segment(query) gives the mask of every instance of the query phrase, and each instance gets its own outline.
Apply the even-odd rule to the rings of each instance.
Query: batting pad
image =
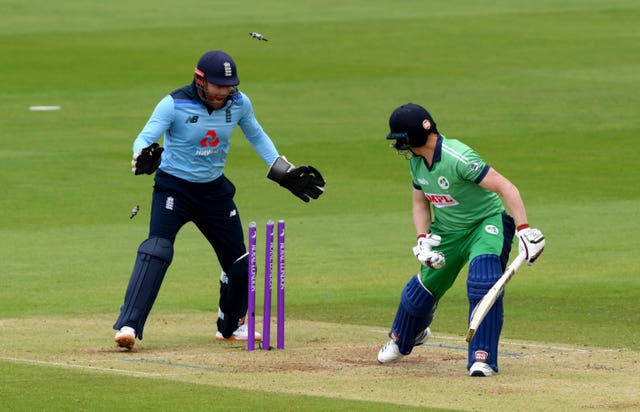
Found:
[[[504,291],[499,297],[480,325],[468,347],[468,370],[476,360],[488,363],[497,373],[498,369],[498,344],[503,324],[504,316],[503,299]],[[473,310],[478,303],[501,276],[503,271],[500,259],[497,255],[488,254],[478,256],[470,262],[467,284],[467,289],[469,304],[469,319]]]
[[[426,328],[431,322],[433,318],[433,312],[435,304],[435,299],[424,287],[419,279],[419,275],[414,275],[405,286],[401,295],[401,300],[389,335],[392,339],[396,340],[400,353],[406,355],[410,354],[414,346],[416,336]]]

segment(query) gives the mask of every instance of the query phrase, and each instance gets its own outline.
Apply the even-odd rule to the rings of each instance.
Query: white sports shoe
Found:
[[[485,377],[492,376],[494,373],[493,369],[486,363],[482,362],[474,362],[469,371],[470,376]]]
[[[382,364],[392,363],[398,361],[405,356],[399,352],[399,348],[397,344],[396,344],[394,340],[389,340],[380,350],[377,356],[378,362]]]
[[[427,327],[427,328],[417,335],[414,341],[414,347],[417,346],[423,345],[432,335],[429,327]]]
[[[132,327],[124,326],[118,331],[116,333],[114,340],[119,347],[129,349],[127,350],[132,350],[135,344],[135,331]]]
[[[245,324],[241,324],[233,333],[231,337],[227,339],[223,337],[222,333],[219,331],[216,332],[216,340],[239,341],[248,341],[248,326]],[[256,341],[261,341],[262,337],[259,332],[255,331],[254,334]]]
[[[391,340],[381,348],[378,354],[378,362],[382,364],[395,362],[401,359],[405,356],[399,352],[399,348],[397,344],[392,340]],[[425,329],[417,335],[414,341],[414,347],[419,346],[425,343],[432,335],[429,327]]]

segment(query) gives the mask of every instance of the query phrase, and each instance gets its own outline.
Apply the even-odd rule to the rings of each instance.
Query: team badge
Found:
[[[485,227],[485,231],[490,234],[495,235],[499,234],[499,228],[494,225],[486,225]]]
[[[226,78],[227,77],[233,76],[231,64],[230,63],[225,61],[223,64]]]
[[[425,130],[429,130],[431,128],[431,124],[429,120],[428,119],[426,119],[422,121],[422,126]]]
[[[438,185],[444,190],[448,190],[450,185],[448,180],[446,177],[442,176],[441,176],[439,177],[438,178]]]

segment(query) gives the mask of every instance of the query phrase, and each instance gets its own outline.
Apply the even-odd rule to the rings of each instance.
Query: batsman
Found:
[[[430,113],[420,105],[409,103],[394,109],[389,120],[390,133],[386,136],[396,150],[407,157],[412,181],[412,216],[417,239],[413,252],[422,267],[420,273],[412,277],[402,290],[400,301],[389,335],[391,339],[380,350],[377,357],[380,364],[387,364],[398,361],[411,353],[414,347],[425,343],[431,334],[430,327],[438,302],[451,287],[462,269],[468,262],[467,291],[470,315],[476,305],[502,275],[508,262],[514,235],[518,238],[519,250],[526,254],[526,260],[530,266],[544,250],[545,240],[540,230],[530,228],[522,198],[516,186],[490,166],[471,148],[458,140],[450,139],[439,133],[435,122]],[[504,318],[503,293],[498,299],[469,343],[467,369],[471,376],[490,376],[498,372],[498,345]]]
[[[304,165],[296,167],[280,154],[255,117],[252,103],[248,96],[238,89],[239,79],[235,62],[226,52],[214,49],[202,55],[196,65],[191,83],[177,89],[160,100],[148,121],[133,143],[133,174],[155,174],[148,238],[140,244],[119,316],[114,325],[116,345],[131,350],[137,339],[142,339],[145,324],[173,258],[175,240],[180,227],[192,221],[214,250],[221,268],[219,305],[216,340],[247,340],[247,328],[243,322],[247,309],[248,283],[248,259],[239,212],[234,201],[236,187],[223,173],[232,140],[232,133],[238,125],[258,156],[269,166],[267,177],[290,191],[305,202],[318,198],[324,191],[325,182],[321,174],[313,167]],[[157,142],[164,136],[164,148]]]

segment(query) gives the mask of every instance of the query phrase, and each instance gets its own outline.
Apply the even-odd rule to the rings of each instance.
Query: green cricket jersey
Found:
[[[426,197],[433,206],[434,214],[432,228],[435,233],[443,233],[470,230],[489,216],[499,214],[505,209],[498,195],[482,187],[478,184],[488,172],[490,168],[476,152],[458,140],[448,139],[440,134],[438,138],[431,168],[428,167],[424,158],[420,156],[413,156],[409,161],[411,174],[414,187],[423,191]]]

